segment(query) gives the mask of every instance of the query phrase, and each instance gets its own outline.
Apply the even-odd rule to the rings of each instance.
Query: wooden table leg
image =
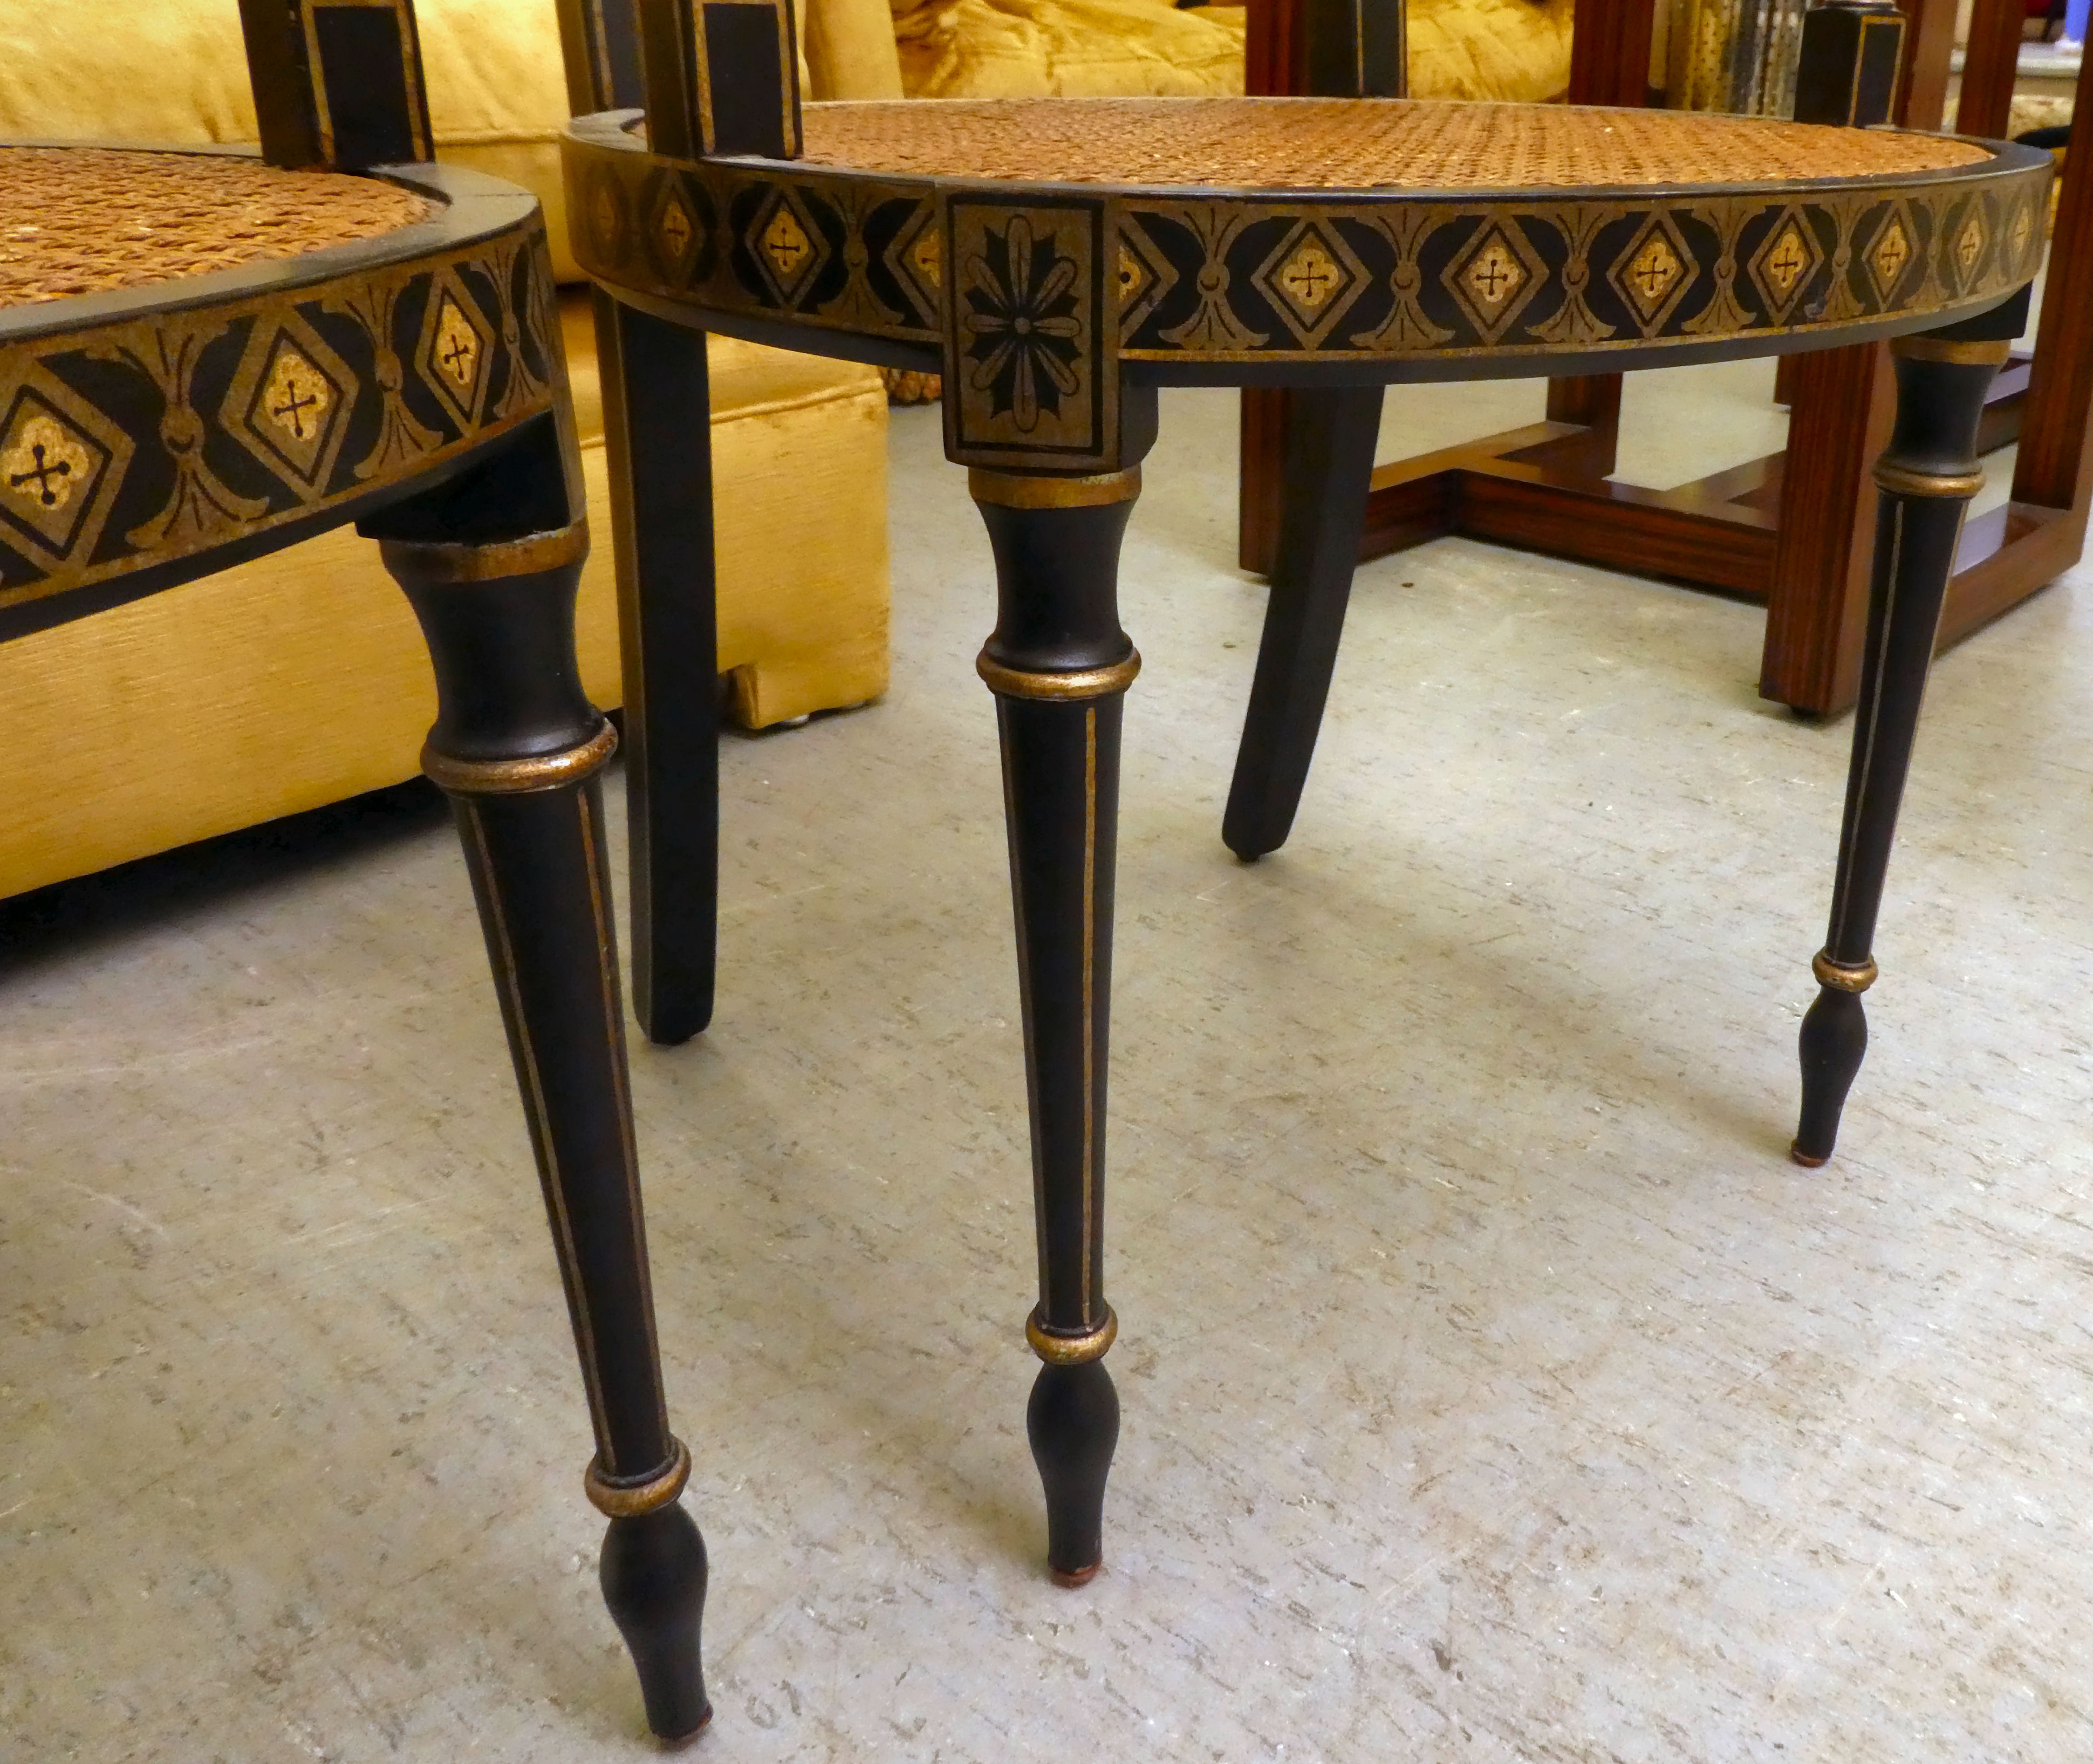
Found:
[[[1042,1363],[1028,1408],[1028,1432],[1048,1506],[1049,1569],[1060,1584],[1081,1585],[1101,1567],[1103,1497],[1119,1426],[1118,1398],[1102,1360],[1116,1334],[1116,1319],[1104,1298],[1102,1265],[1107,1044],[1120,738],[1123,696],[1140,662],[1118,619],[1116,584],[1120,542],[1140,485],[1138,466],[1098,477],[1051,479],[974,469],[968,477],[993,544],[999,579],[1000,615],[977,667],[998,700],[1031,1115],[1041,1295],[1026,1333]]]
[[[717,623],[706,335],[626,307],[597,289],[594,308],[613,503],[624,702],[631,957],[635,1015],[651,1041],[680,1043],[708,1025],[714,1001],[718,849]]]
[[[1259,652],[1223,828],[1224,843],[1245,861],[1254,860],[1284,843],[1298,807],[1326,703],[1359,551],[1382,402],[1380,388],[1294,390],[1289,393],[1280,527]]]
[[[617,748],[615,732],[583,695],[574,648],[574,604],[588,535],[583,524],[508,540],[440,538],[446,525],[471,531],[474,514],[531,501],[527,493],[478,497],[466,492],[366,524],[421,622],[436,669],[440,709],[423,754],[425,771],[449,795],[471,874],[570,1312],[597,1445],[584,1487],[609,1522],[601,1558],[603,1593],[637,1664],[651,1727],[665,1738],[691,1734],[709,1718],[699,1653],[707,1558],[697,1528],[677,1503],[690,1470],[689,1454],[669,1428],[656,1340],[634,1141],[598,774]]]
[[[2008,302],[2004,319],[1996,314],[1889,345],[1897,384],[1896,424],[1873,473],[1880,492],[1869,619],[1836,878],[1826,944],[1813,964],[1821,990],[1800,1031],[1803,1104],[1792,1155],[1803,1165],[1822,1165],[1833,1151],[1844,1101],[1865,1055],[1867,1029],[1861,995],[1878,976],[1871,945],[1927,674],[1967,505],[1984,482],[1975,443],[1987,389],[2007,356],[2011,337],[1985,336],[1986,330],[2017,330],[2017,303]]]

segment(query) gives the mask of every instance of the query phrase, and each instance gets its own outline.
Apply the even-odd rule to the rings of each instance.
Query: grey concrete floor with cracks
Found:
[[[1284,852],[1243,868],[1217,839],[1263,595],[1233,568],[1233,399],[1173,394],[1124,557],[1124,614],[1147,663],[1126,710],[1107,1255],[1124,1415],[1101,1579],[1072,1594],[1046,1582],[1039,1501],[1023,1437],[1032,1259],[1025,1107],[992,715],[971,663],[993,609],[986,541],[927,411],[894,424],[895,686],[878,705],[725,748],[723,982],[717,1026],[683,1049],[635,1049],[633,1074],[669,1386],[714,1569],[708,1620],[715,1764],[1302,1760],[1549,1764],[2069,1760],[2093,1755],[2086,1463],[2093,1360],[2088,977],[2093,974],[2093,615],[2071,578],[1954,652],[1936,670],[1879,943],[1874,1044],[1833,1165],[1790,1165],[1794,1035],[1826,906],[1850,725],[1810,727],[1754,696],[1763,615],[1747,605],[1454,540],[1363,569],[1306,807]],[[0,1759],[254,1763],[644,1758],[637,1692],[597,1595],[579,1383],[462,868],[441,813],[414,787],[0,908]],[[1487,401],[1458,388],[1391,408],[1396,437],[1488,427]],[[1692,406],[1651,457],[1682,464],[1710,419]]]

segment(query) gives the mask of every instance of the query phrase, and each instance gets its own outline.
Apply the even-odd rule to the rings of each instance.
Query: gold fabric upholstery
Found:
[[[10,739],[0,757],[0,897],[413,778],[435,709],[434,682],[410,610],[368,543],[344,528],[214,577],[0,647],[0,703],[7,706]],[[721,602],[719,666],[731,672],[735,715],[756,726],[879,696],[888,678],[884,397],[873,371],[714,338],[712,350]],[[574,379],[593,548],[583,574],[578,631],[585,688],[602,705],[621,701],[609,489],[585,297],[570,296],[561,314],[575,358]]]
[[[0,703],[7,706],[10,739],[0,756],[0,897],[411,778],[435,706],[426,653],[405,603],[368,543],[343,529],[187,587],[0,648]],[[874,370],[715,339],[711,348],[718,524],[720,666],[731,672],[735,717],[755,727],[878,696],[887,683],[886,405]],[[90,20],[58,8],[0,6],[0,138],[243,143],[256,132],[234,0],[102,0]],[[567,106],[552,0],[419,0],[417,10],[440,157],[531,188],[546,206],[557,264],[567,256],[556,141]],[[586,687],[600,704],[620,702],[608,482],[586,298],[574,295],[563,312],[578,406],[593,548],[583,576],[579,633]]]

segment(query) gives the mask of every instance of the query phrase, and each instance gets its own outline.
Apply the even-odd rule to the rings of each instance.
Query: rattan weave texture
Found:
[[[1941,137],[1657,111],[1440,102],[1168,98],[867,102],[808,105],[804,114],[805,160],[816,165],[899,175],[1061,183],[1259,189],[1496,189],[1751,184],[1941,170],[1984,160],[1982,148]]]
[[[282,171],[245,158],[86,148],[0,147],[0,306],[8,306],[168,281],[379,236],[424,219],[432,206],[419,195],[375,180],[325,172]]]

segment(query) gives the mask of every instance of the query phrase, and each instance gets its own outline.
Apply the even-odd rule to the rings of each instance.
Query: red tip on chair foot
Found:
[[[1829,1155],[1817,1157],[1801,1151],[1798,1145],[1792,1144],[1789,1153],[1792,1161],[1802,1167],[1813,1168],[1822,1167],[1828,1163]]]
[[[1102,1560],[1083,1568],[1072,1571],[1050,1567],[1050,1575],[1054,1584],[1061,1587],[1072,1588],[1082,1587],[1093,1580],[1101,1570]]]
[[[659,1748],[665,1750],[678,1750],[694,1743],[709,1728],[714,1712],[708,1701],[696,1724],[684,1733],[671,1736],[656,1735]]]

